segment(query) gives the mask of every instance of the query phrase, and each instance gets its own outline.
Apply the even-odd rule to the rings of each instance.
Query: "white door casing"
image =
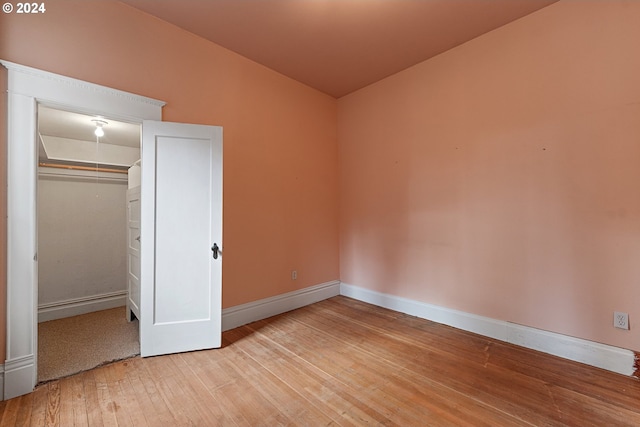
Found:
[[[222,131],[220,127],[151,121],[145,121],[143,125],[142,158],[141,218],[143,225],[141,231],[141,308],[140,312],[141,356],[147,356],[219,347],[221,343],[221,299],[222,257],[219,253],[214,260],[212,246],[222,247]]]

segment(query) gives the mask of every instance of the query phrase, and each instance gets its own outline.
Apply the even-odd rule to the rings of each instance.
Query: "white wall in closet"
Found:
[[[39,322],[124,305],[126,294],[126,204],[127,174],[99,173],[92,171],[75,171],[40,167],[39,171],[38,188],[38,269],[39,279],[38,312]]]

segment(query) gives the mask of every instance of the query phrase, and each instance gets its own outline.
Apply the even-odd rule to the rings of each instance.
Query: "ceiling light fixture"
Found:
[[[94,132],[97,137],[101,137],[104,136],[104,132],[103,127],[109,124],[108,123],[108,122],[98,119],[93,119],[92,122],[94,122],[96,127],[96,128]]]

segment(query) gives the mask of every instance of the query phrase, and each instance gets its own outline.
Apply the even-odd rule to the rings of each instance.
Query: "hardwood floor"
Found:
[[[298,310],[225,332],[222,349],[122,361],[40,386],[31,394],[0,403],[0,425],[5,426],[304,426],[351,426],[374,425],[423,426],[640,426],[640,381],[500,342],[342,297],[336,297]]]

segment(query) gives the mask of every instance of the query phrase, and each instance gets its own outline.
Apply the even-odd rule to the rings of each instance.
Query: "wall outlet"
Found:
[[[628,313],[620,312],[614,312],[614,327],[626,330],[629,330],[629,328]]]
[[[297,278],[297,270],[292,270],[291,273],[291,278],[292,280],[296,280]]]

